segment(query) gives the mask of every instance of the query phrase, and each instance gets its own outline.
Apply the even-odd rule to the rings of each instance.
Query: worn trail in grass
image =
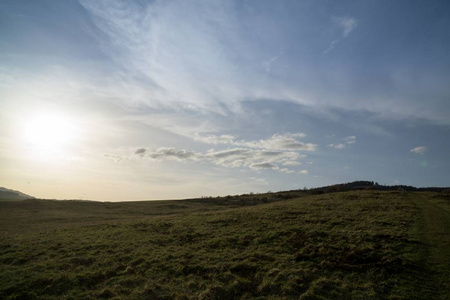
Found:
[[[418,223],[418,230],[417,234],[424,247],[422,255],[422,263],[428,270],[431,278],[424,278],[422,285],[425,283],[432,283],[435,287],[433,290],[433,298],[438,299],[450,299],[450,207],[448,195],[436,195],[431,197],[415,193],[408,196],[421,211],[421,218]]]

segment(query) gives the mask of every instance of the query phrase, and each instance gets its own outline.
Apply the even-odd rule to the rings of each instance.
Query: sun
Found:
[[[43,153],[52,154],[63,152],[76,137],[77,133],[77,129],[74,122],[69,118],[67,116],[55,114],[41,114],[43,115],[34,116],[23,122],[23,137],[27,145],[31,147],[35,151]]]

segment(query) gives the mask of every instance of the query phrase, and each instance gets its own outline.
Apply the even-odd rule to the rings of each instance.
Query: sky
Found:
[[[383,0],[339,1],[316,0],[274,1],[256,0],[224,1],[168,0],[164,1],[34,0],[1,0],[0,6],[0,185],[41,198],[115,201],[124,200],[176,199],[309,188],[358,180],[369,180],[388,185],[450,186],[450,3],[446,1]]]

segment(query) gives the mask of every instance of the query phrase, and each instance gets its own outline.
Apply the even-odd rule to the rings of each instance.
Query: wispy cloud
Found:
[[[354,136],[349,136],[342,139],[344,141],[340,143],[332,143],[327,146],[333,148],[340,150],[344,149],[355,144],[356,144],[356,136],[352,135]]]
[[[345,38],[354,30],[355,30],[358,24],[358,21],[355,19],[351,17],[337,17],[339,18],[334,18],[334,22],[342,29],[342,34],[343,38]]]
[[[191,160],[198,160],[202,159],[202,155],[199,153],[190,151],[182,150],[178,150],[171,148],[160,148],[156,150],[150,150],[143,148],[139,148],[133,153],[142,157],[147,157],[151,158],[155,160],[176,160],[180,161]]]
[[[266,162],[261,162],[263,163],[255,163],[250,165],[250,168],[253,169],[259,170],[260,169],[275,169],[279,168],[275,164]]]
[[[209,150],[205,155],[206,158],[212,161],[216,164],[224,166],[239,167],[243,166],[248,167],[253,165],[260,168],[270,166],[264,164],[268,163],[275,166],[280,165],[287,161],[296,161],[302,157],[299,153],[295,152],[271,151],[260,150],[240,148],[233,148],[231,149],[217,151],[215,150]],[[275,167],[269,167],[273,169]]]
[[[222,135],[218,136],[214,135],[205,136],[203,137],[197,134],[194,140],[200,141],[204,143],[211,144],[229,144],[237,146],[243,146],[251,148],[260,149],[274,150],[297,151],[307,151],[312,152],[317,150],[318,146],[317,144],[309,143],[305,143],[297,140],[297,138],[302,138],[306,136],[304,133],[296,133],[292,134],[288,133],[286,134],[275,134],[268,139],[264,139],[253,141],[237,140],[235,136],[229,135]]]
[[[220,144],[234,144],[236,141],[236,137],[232,135],[215,135],[201,136],[197,133],[196,132],[194,139],[201,142],[208,144],[215,144],[213,145]]]
[[[347,144],[355,144],[356,142],[356,136],[352,135],[354,136],[349,136],[343,139],[345,140]]]
[[[337,144],[333,144],[334,143],[327,145],[332,148],[338,149],[342,149],[346,148],[346,144],[341,143]]]
[[[148,161],[159,162],[170,161],[187,162],[210,163],[219,166],[233,168],[246,168],[257,171],[266,170],[272,170],[289,174],[299,174],[306,175],[309,171],[297,168],[302,164],[300,160],[308,156],[300,152],[311,152],[316,151],[318,146],[312,143],[304,143],[297,140],[300,138],[305,138],[307,134],[301,133],[294,133],[276,134],[267,139],[263,139],[254,141],[248,141],[239,139],[235,136],[227,134],[219,135],[209,135],[203,136],[198,133],[194,135],[194,141],[217,146],[224,145],[233,146],[232,148],[224,149],[210,149],[204,152],[198,151],[193,151],[171,147],[150,148],[144,147],[136,148],[132,150],[118,149],[116,153],[108,154],[104,156],[118,163],[128,160],[144,159]]]
[[[266,72],[269,73],[271,72],[272,66],[275,62],[275,61],[279,59],[284,55],[285,51],[286,50],[281,50],[280,53],[274,56],[265,63],[264,64],[266,67]]]
[[[130,159],[133,157],[139,157],[152,160],[158,162],[169,160],[184,162],[190,161],[209,162],[213,164],[226,167],[239,168],[245,167],[254,170],[264,170],[269,169],[285,173],[294,174],[308,174],[307,170],[296,170],[287,168],[301,165],[300,159],[305,158],[307,155],[299,153],[304,151],[309,152],[316,151],[318,145],[311,143],[304,143],[296,140],[307,136],[303,133],[296,133],[276,134],[269,138],[255,141],[238,140],[236,136],[223,134],[224,135],[212,135],[202,136],[197,133],[193,140],[203,143],[214,145],[231,145],[236,147],[222,150],[211,149],[205,152],[190,151],[164,147],[155,149],[145,148],[138,148],[133,151],[132,155],[123,155],[123,159]],[[119,155],[107,155],[117,161],[122,161],[117,159]]]
[[[139,158],[148,159],[156,162],[160,162],[169,160],[183,162],[193,161],[204,162],[208,162],[220,166],[236,168],[241,168],[243,167],[255,170],[271,169],[287,173],[293,173],[306,174],[305,172],[293,170],[285,168],[281,168],[281,166],[292,165],[299,165],[298,160],[304,156],[296,152],[276,151],[271,151],[243,148],[234,148],[223,150],[216,150],[212,149],[205,152],[188,151],[183,149],[167,148],[157,148],[159,149],[141,148],[135,149],[131,155],[123,154],[125,155],[109,154],[104,156],[118,162],[128,159]]]
[[[331,71],[326,60],[312,59],[323,44],[312,38],[317,32],[313,29],[298,32],[290,29],[295,26],[302,28],[302,11],[288,11],[283,15],[273,14],[265,0],[239,8],[234,1],[190,1],[188,6],[184,1],[103,1],[79,0],[90,15],[102,47],[117,71],[114,82],[105,87],[105,92],[113,88],[118,101],[142,104],[156,108],[224,113],[241,113],[242,102],[248,100],[274,99],[291,101],[312,108],[333,108],[365,110],[392,118],[414,118],[437,119],[448,123],[445,110],[433,108],[421,109],[422,98],[416,91],[420,88],[401,81],[397,82],[392,74],[401,70],[409,77],[409,69],[394,61],[370,66],[373,70],[369,75],[347,64],[336,64]],[[323,53],[329,53],[345,40],[350,39],[359,27],[360,21],[351,15],[330,16],[329,47]],[[435,84],[429,98],[445,108],[445,88]],[[428,80],[445,80],[445,76],[437,77],[430,70],[424,78],[434,78],[420,80],[421,87],[430,87]],[[399,88],[404,97],[393,98],[391,92],[392,84]],[[324,25],[313,21],[308,28],[318,28]],[[273,67],[276,62],[280,66],[275,73]],[[338,53],[344,60],[348,54]],[[371,88],[374,82],[378,82],[377,88]],[[302,49],[301,54],[294,49]],[[254,11],[251,6],[259,7]]]
[[[324,52],[324,54],[326,54],[334,49],[335,46],[350,35],[350,33],[356,29],[358,25],[358,21],[354,18],[346,16],[347,17],[333,17],[332,20],[334,25],[339,29],[340,33],[340,37],[332,41],[330,45]]]
[[[106,37],[105,50],[117,65],[125,71],[132,82],[129,86],[150,84],[153,88],[135,91],[146,93],[140,99],[147,104],[155,106],[171,107],[175,106],[196,109],[220,110],[217,101],[231,106],[246,95],[245,91],[258,89],[257,77],[264,78],[246,69],[248,65],[244,64],[236,65],[239,60],[247,60],[245,52],[239,50],[244,47],[243,31],[240,27],[242,23],[233,12],[233,4],[225,2],[203,2],[193,1],[188,4],[177,1],[144,3],[116,1],[97,1],[81,0],[82,5],[90,12],[93,21]],[[237,81],[232,78],[243,79]],[[247,76],[241,75],[247,72]]]
[[[410,150],[410,152],[414,153],[415,154],[424,155],[428,150],[428,148],[424,146],[420,146],[416,147]]]
[[[311,143],[304,143],[299,141],[294,138],[297,135],[290,135],[288,134],[284,135],[280,135],[276,134],[269,139],[265,140],[253,141],[245,143],[243,144],[249,147],[257,148],[270,149],[280,150],[301,151],[316,151],[318,145]]]

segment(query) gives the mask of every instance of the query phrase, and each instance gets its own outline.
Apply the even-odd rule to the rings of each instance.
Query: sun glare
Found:
[[[26,121],[23,125],[23,136],[26,143],[36,151],[43,153],[50,154],[60,153],[76,138],[77,132],[76,127],[70,119],[62,115],[56,115],[51,114],[47,115],[39,115]]]

